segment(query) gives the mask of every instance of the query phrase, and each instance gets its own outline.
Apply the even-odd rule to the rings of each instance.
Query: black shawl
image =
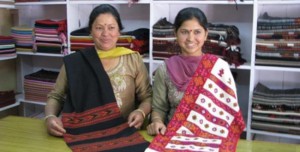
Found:
[[[135,128],[130,128],[128,125],[126,120],[122,117],[115,98],[109,77],[105,71],[94,48],[89,48],[67,56],[64,59],[68,83],[68,88],[67,99],[63,108],[62,119],[64,127],[67,132],[64,136],[64,139],[69,147],[74,151],[86,151],[90,152],[97,151],[122,152],[132,151],[137,152],[145,150],[149,143],[145,141],[143,137],[139,134]]]

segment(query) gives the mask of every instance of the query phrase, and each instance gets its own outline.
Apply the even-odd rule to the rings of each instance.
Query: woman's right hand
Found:
[[[166,131],[166,127],[164,123],[160,121],[155,121],[153,122],[147,126],[147,133],[150,135],[155,135],[159,134],[164,135]]]
[[[63,127],[63,125],[61,119],[60,119],[56,117],[51,117],[47,119],[46,120],[46,124],[48,133],[51,135],[60,137],[63,136],[64,133],[66,133],[66,131]]]

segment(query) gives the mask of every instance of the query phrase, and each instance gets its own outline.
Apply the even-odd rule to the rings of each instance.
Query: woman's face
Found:
[[[120,35],[118,24],[113,15],[108,13],[104,14],[100,14],[95,20],[92,25],[92,28],[91,33],[97,50],[98,49],[105,51],[115,48],[116,46],[117,41]]]
[[[177,41],[180,47],[181,47],[181,51],[182,55],[187,56],[200,56],[202,53],[202,47],[207,37],[207,32],[198,22],[194,17],[193,19],[187,20],[183,22],[183,23],[177,31],[176,33]]]

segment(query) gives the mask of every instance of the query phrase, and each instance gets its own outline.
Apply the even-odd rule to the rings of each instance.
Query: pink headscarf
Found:
[[[202,56],[185,56],[179,55],[177,56],[173,56],[171,57],[165,61],[166,63],[167,70],[171,80],[176,87],[179,91],[185,91],[187,87],[188,84],[197,68]]]

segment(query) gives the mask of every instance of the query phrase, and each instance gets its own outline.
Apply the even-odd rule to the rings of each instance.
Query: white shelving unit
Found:
[[[6,9],[14,9],[15,8],[14,4],[14,0],[0,0],[0,10],[1,8]]]
[[[300,137],[296,135],[283,134],[252,130],[251,127],[251,115],[252,95],[255,85],[260,81],[265,81],[271,87],[277,87],[287,88],[300,86],[298,80],[300,72],[299,68],[272,67],[268,66],[255,66],[255,60],[256,26],[259,15],[267,10],[271,16],[300,16],[300,0],[247,0],[241,1],[237,0],[237,2],[225,0],[204,0],[206,1],[194,0],[187,1],[181,0],[140,0],[140,2],[129,7],[126,0],[116,0],[112,1],[106,0],[102,1],[72,0],[63,1],[16,3],[16,7],[19,11],[19,25],[25,25],[33,27],[35,19],[67,19],[68,38],[71,32],[80,28],[88,26],[88,17],[92,9],[99,4],[109,3],[116,7],[120,13],[124,27],[124,31],[130,31],[139,28],[149,28],[150,32],[150,49],[149,57],[143,60],[148,65],[150,78],[152,78],[152,72],[164,61],[158,60],[153,60],[152,51],[153,46],[152,37],[152,26],[161,18],[166,17],[168,21],[173,22],[178,11],[183,8],[191,6],[199,8],[204,11],[207,16],[209,22],[230,25],[235,25],[240,30],[241,48],[242,57],[248,62],[236,68],[232,65],[232,70],[238,74],[236,81],[239,101],[247,127],[245,131],[247,132],[247,139],[251,139],[254,134],[259,134],[271,136],[299,139]],[[18,59],[19,63],[18,72],[18,91],[23,93],[23,77],[39,69],[44,68],[58,71],[62,63],[62,59],[63,55],[57,55],[38,53],[18,53]],[[25,101],[21,99],[20,100],[27,104],[41,105],[40,102]],[[266,74],[276,75],[277,79],[266,77]]]
[[[251,129],[251,119],[252,111],[251,113],[252,99],[253,91],[258,82],[260,82],[272,89],[284,89],[299,88],[300,84],[299,78],[300,74],[300,69],[297,67],[291,67],[269,66],[255,65],[255,38],[253,42],[252,60],[254,63],[251,68],[250,85],[249,100],[249,104],[247,132],[247,139],[251,139],[252,136],[256,134],[259,135],[263,135],[283,138],[296,139],[300,141],[300,135],[296,135],[284,133],[278,133],[259,130]],[[254,22],[256,25],[258,17],[265,12],[268,12],[269,15],[273,17],[300,17],[300,1],[296,0],[257,0],[254,6],[256,11],[254,11]],[[256,37],[256,32],[253,33],[254,38]],[[256,27],[254,24],[254,31],[256,31]]]
[[[17,91],[20,95],[18,96],[18,100],[21,104],[23,109],[23,116],[35,117],[38,115],[35,113],[42,113],[44,110],[44,106],[46,103],[46,101],[33,101],[25,100],[24,95],[24,76],[38,71],[42,69],[53,71],[59,71],[62,64],[62,57],[65,55],[59,54],[44,53],[32,52],[17,52]],[[15,19],[17,22],[19,24],[14,26],[20,26],[20,25],[29,27],[33,27],[36,20],[50,19],[57,20],[67,19],[67,1],[49,1],[47,2],[28,2],[16,3],[15,6],[18,11],[18,18]]]
[[[23,112],[24,116],[30,116],[34,114],[34,110],[40,112],[44,110],[44,105],[46,105],[46,101],[35,101],[25,100],[24,95],[24,76],[38,71],[42,69],[53,71],[57,71],[58,72],[63,62],[62,60],[63,55],[59,55],[51,54],[48,55],[43,53],[18,53],[18,68],[17,66],[18,72],[18,76],[17,74],[18,79],[17,88],[19,94],[20,92],[20,97],[19,95],[18,100],[22,103],[23,107]]]
[[[16,7],[13,5],[14,1],[10,0],[0,0],[0,9],[13,9]],[[13,108],[19,105],[19,102],[17,101],[13,104],[9,104],[11,105],[5,106],[0,108],[0,112],[3,111],[7,110],[8,109]],[[16,54],[15,56],[5,57],[0,57],[0,62],[10,60],[15,59],[17,58]]]

